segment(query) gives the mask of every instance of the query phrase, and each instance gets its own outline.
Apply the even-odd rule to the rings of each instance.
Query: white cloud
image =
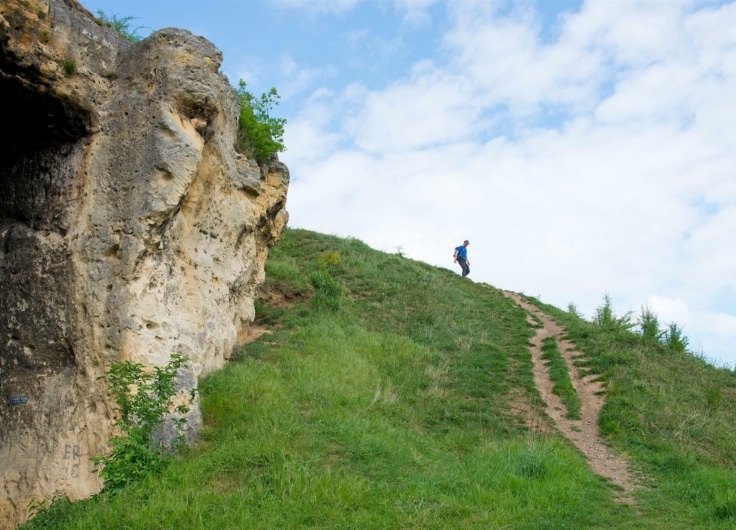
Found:
[[[279,94],[286,100],[310,89],[321,80],[335,75],[335,68],[329,65],[317,68],[313,67],[305,67],[300,65],[291,56],[283,56],[281,59],[281,72],[282,80],[279,84]]]
[[[701,220],[700,224],[691,231],[683,247],[686,254],[690,260],[687,269],[687,281],[710,291],[715,291],[721,288],[730,287],[736,289],[736,245],[728,243],[733,239],[734,231],[736,227],[736,206],[733,202],[729,205],[725,205],[722,210]]]
[[[370,93],[365,100],[365,104],[349,125],[358,146],[370,152],[384,152],[420,148],[459,140],[472,135],[473,122],[479,109],[473,106],[473,91],[465,79],[440,72],[428,72],[405,83],[395,85],[388,91]]]
[[[230,79],[231,85],[232,83],[235,87],[239,81],[242,80],[246,81],[248,86],[257,85],[260,80],[260,74],[258,73],[259,69],[252,67],[246,66],[242,66],[236,70],[235,77]]]
[[[657,316],[662,328],[672,322],[676,323],[680,327],[690,327],[692,320],[691,313],[687,303],[681,298],[672,298],[664,296],[652,295],[647,299],[647,305]]]
[[[704,316],[702,326],[705,331],[718,335],[724,336],[732,340],[736,339],[736,315],[714,312],[709,312],[702,315]]]
[[[592,103],[591,97],[602,80],[600,53],[583,46],[570,35],[566,33],[557,45],[543,45],[539,39],[537,21],[525,10],[516,10],[507,17],[501,17],[488,14],[490,4],[479,3],[469,9],[463,4],[452,4],[457,25],[445,36],[445,45],[457,55],[455,67],[465,72],[477,85],[479,92],[484,93],[483,102],[487,104],[505,104],[516,114],[534,112],[543,104],[554,104],[575,107]]]

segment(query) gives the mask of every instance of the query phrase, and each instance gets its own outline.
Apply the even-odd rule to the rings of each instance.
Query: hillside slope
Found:
[[[530,351],[539,321],[496,288],[460,278],[456,273],[371,249],[359,241],[288,229],[268,257],[266,285],[257,309],[259,337],[245,346],[237,360],[201,383],[205,429],[199,445],[170,464],[163,474],[111,496],[103,495],[74,505],[61,500],[29,523],[26,528],[485,528],[553,529],[562,528],[732,528],[736,520],[736,443],[731,436],[736,426],[736,376],[728,370],[716,369],[689,354],[669,351],[660,344],[649,344],[631,331],[603,329],[558,309],[524,298],[566,328],[565,337],[585,354],[571,360],[580,372],[601,382],[608,397],[600,413],[600,436],[608,452],[625,460],[635,478],[627,502],[619,502],[623,489],[597,474],[577,447],[559,432],[537,390]],[[562,401],[574,417],[574,387]]]

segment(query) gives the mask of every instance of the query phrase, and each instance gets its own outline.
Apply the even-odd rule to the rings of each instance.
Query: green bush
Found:
[[[664,343],[671,349],[680,352],[686,352],[689,344],[689,339],[683,334],[683,329],[673,322],[669,324],[668,328],[664,333]]]
[[[175,381],[177,372],[187,359],[178,354],[173,354],[167,366],[155,368],[153,373],[146,372],[143,365],[128,361],[113,365],[108,371],[106,376],[117,405],[118,418],[114,424],[124,435],[111,437],[112,453],[108,456],[92,457],[96,472],[105,479],[104,491],[115,491],[147,475],[161,470],[168,454],[175,452],[184,445],[183,430],[187,420],[182,417],[173,420],[178,436],[171,446],[167,447],[162,435],[161,428],[172,407],[171,399],[177,392]],[[186,405],[179,405],[172,410],[182,416],[190,410]],[[190,401],[195,396],[191,390]]]
[[[322,253],[318,258],[318,266],[320,269],[327,270],[334,268],[339,264],[340,260],[340,252],[336,250],[329,250]]]
[[[630,331],[634,325],[631,321],[631,314],[627,313],[621,317],[617,316],[613,310],[611,296],[605,292],[604,297],[603,304],[596,309],[596,314],[593,320],[594,323],[605,329],[616,331]]]
[[[271,158],[275,153],[285,151],[285,146],[283,142],[284,127],[287,119],[270,117],[270,113],[273,107],[278,104],[280,96],[274,87],[257,98],[247,90],[245,81],[241,79],[236,92],[241,103],[237,144],[244,153],[255,160],[260,164]]]
[[[320,307],[325,307],[331,310],[338,310],[340,306],[340,300],[342,293],[342,286],[338,280],[332,277],[327,270],[322,269],[312,272],[309,276],[310,282],[317,292],[312,299],[314,304]]]
[[[651,342],[659,342],[663,336],[663,332],[659,328],[659,323],[656,314],[647,306],[642,306],[640,315],[637,320],[637,323],[640,329],[640,332],[643,338]]]

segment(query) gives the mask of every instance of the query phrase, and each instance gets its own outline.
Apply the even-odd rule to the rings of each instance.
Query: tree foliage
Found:
[[[641,334],[645,339],[653,342],[657,342],[661,341],[663,334],[659,327],[659,322],[655,313],[647,306],[642,306],[640,314],[637,321]]]
[[[667,346],[673,350],[682,352],[686,351],[689,344],[689,339],[683,334],[683,329],[673,322],[668,325],[668,327],[664,333],[664,341]]]
[[[612,299],[608,293],[604,293],[603,302],[597,309],[592,322],[604,329],[615,332],[632,332],[634,327],[638,327],[640,337],[649,343],[660,343],[675,351],[682,352],[688,351],[689,341],[683,332],[683,328],[674,323],[670,323],[666,329],[662,330],[657,315],[646,305],[641,307],[641,312],[636,321],[632,321],[631,311],[622,316],[616,315],[613,309]]]
[[[607,329],[622,331],[629,331],[634,325],[631,320],[631,316],[630,312],[625,314],[622,316],[617,316],[614,311],[611,296],[605,292],[604,297],[603,304],[596,309],[596,313],[593,322]]]
[[[271,116],[272,109],[278,104],[280,97],[276,89],[272,87],[269,91],[257,97],[247,90],[245,81],[241,79],[236,90],[241,106],[240,111],[238,137],[237,141],[240,148],[245,154],[254,159],[259,163],[263,163],[276,153],[285,151],[283,140],[284,128],[287,121],[283,118],[275,118]]]

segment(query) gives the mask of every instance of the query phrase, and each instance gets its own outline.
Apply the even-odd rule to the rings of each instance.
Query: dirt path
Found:
[[[623,503],[634,503],[631,493],[634,488],[634,482],[626,460],[612,453],[603,442],[598,433],[598,417],[605,401],[605,387],[592,376],[581,377],[578,369],[573,361],[575,357],[583,355],[572,343],[561,338],[566,331],[537,307],[523,300],[518,294],[505,291],[505,295],[510,298],[527,311],[531,323],[535,316],[544,326],[538,329],[530,347],[533,363],[534,382],[546,406],[546,412],[553,420],[558,430],[576,446],[586,457],[592,470],[599,475],[608,479],[623,490],[616,500]],[[552,392],[553,384],[550,378],[549,368],[542,358],[542,343],[546,337],[554,337],[565,361],[574,387],[582,401],[581,414],[582,420],[571,420],[566,417],[567,410],[557,395]]]

